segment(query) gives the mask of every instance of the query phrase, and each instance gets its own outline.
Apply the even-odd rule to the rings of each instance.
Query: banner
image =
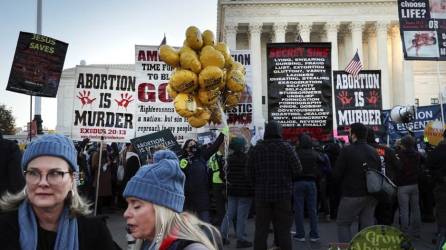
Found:
[[[417,107],[414,120],[408,123],[397,123],[393,122],[390,118],[390,110],[383,110],[382,114],[385,128],[386,128],[388,133],[390,142],[394,143],[393,142],[398,139],[409,133],[409,131],[413,132],[413,133],[417,140],[417,142],[423,142],[423,136],[426,126],[429,122],[437,120],[440,121],[441,119],[441,110],[440,105],[430,105],[428,106],[421,106]],[[443,107],[446,116],[446,105],[444,103]]]
[[[8,82],[6,90],[35,96],[52,97],[56,97],[60,79],[66,55],[68,44],[46,36],[24,32],[20,32]]]
[[[356,77],[344,71],[333,71],[335,94],[335,103],[336,117],[339,135],[348,135],[349,124],[360,123],[372,128],[375,132],[382,133],[384,130],[383,123],[381,117],[382,109],[381,70],[362,70]]]
[[[239,104],[235,107],[227,111],[227,121],[229,127],[246,127],[251,128],[253,127],[252,118],[253,114],[252,103],[252,86],[253,88],[252,78],[251,53],[250,50],[235,50],[230,52],[234,60],[240,63],[245,66],[246,74],[245,78],[246,80],[246,90],[242,93]]]
[[[407,60],[446,60],[446,0],[398,0],[399,20],[401,37],[404,53],[404,58]]]
[[[136,128],[136,136],[141,136],[166,129],[170,129],[177,140],[182,141],[190,137],[190,133],[195,130],[188,124],[187,119],[180,116],[175,112],[173,101],[168,95],[166,88],[173,68],[160,60],[159,57],[158,46],[147,46],[135,45],[135,52],[136,82],[137,91]]]
[[[133,71],[125,70],[76,66],[76,83],[73,104],[73,115],[74,117],[71,130],[71,135],[73,140],[81,140],[88,138],[93,141],[100,141],[102,136],[105,142],[128,142],[135,136],[135,121],[134,117],[136,112],[135,89],[135,79]]]
[[[133,145],[136,149],[139,156],[142,161],[149,158],[151,159],[153,154],[157,148],[162,147],[170,150],[174,152],[179,156],[181,155],[181,148],[175,139],[170,129],[166,129],[161,131],[135,138],[130,140]]]
[[[297,135],[304,132],[308,132],[315,138],[322,140],[328,139],[332,132],[331,65],[331,43],[273,43],[267,45],[268,115],[268,120],[274,120],[280,123],[284,127],[283,136],[286,138],[293,138]]]

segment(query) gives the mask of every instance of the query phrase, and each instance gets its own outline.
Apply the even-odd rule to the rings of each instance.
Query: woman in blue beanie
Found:
[[[193,250],[204,250],[208,249],[213,250],[222,249],[221,238],[217,230],[211,225],[201,221],[193,215],[183,211],[184,199],[184,190],[185,176],[179,166],[179,162],[177,157],[171,150],[160,150],[155,153],[153,158],[154,163],[139,169],[135,176],[131,178],[126,187],[123,194],[127,201],[128,207],[124,213],[124,217],[127,222],[127,228],[134,238],[138,239],[135,245],[135,250],[168,250],[182,249]]]
[[[17,194],[6,193],[0,199],[0,249],[42,250],[51,249],[60,250],[115,249],[111,235],[103,221],[97,218],[88,218],[84,216],[90,214],[89,204],[78,194],[75,177],[79,172],[76,150],[71,140],[61,135],[44,135],[29,144],[23,155],[21,165],[24,171],[26,182],[25,188]]]

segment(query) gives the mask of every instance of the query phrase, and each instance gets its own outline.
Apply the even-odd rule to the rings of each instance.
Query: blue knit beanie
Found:
[[[123,194],[124,198],[133,197],[154,203],[171,209],[179,213],[183,211],[184,199],[185,201],[184,190],[185,177],[179,166],[179,161],[175,153],[169,150],[160,150],[155,153],[153,158],[155,163],[140,168],[137,172],[130,180],[124,190]]]
[[[23,155],[21,165],[23,170],[26,170],[28,163],[34,159],[40,156],[52,156],[61,158],[65,160],[69,165],[74,172],[79,172],[79,167],[77,163],[77,152],[73,143],[72,140],[62,135],[56,134],[48,134],[40,137],[28,145]]]

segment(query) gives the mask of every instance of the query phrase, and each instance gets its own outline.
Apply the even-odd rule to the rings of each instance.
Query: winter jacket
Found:
[[[195,155],[191,156],[184,155],[180,157],[180,165],[182,165],[184,161],[186,164],[181,167],[186,177],[185,186],[185,209],[199,212],[209,210],[210,206],[209,193],[211,180],[210,179],[211,174],[207,164],[207,162],[212,155],[217,152],[219,147],[224,139],[224,135],[220,134],[211,146],[208,148],[198,151]]]
[[[227,172],[228,184],[228,193],[230,196],[241,197],[253,197],[254,191],[251,182],[248,180],[246,168],[246,161],[247,157],[245,153],[236,151],[231,155],[227,158],[228,163],[227,168],[228,174]]]
[[[264,140],[259,142],[252,148],[248,154],[247,165],[248,175],[254,186],[256,200],[264,202],[276,202],[291,199],[293,183],[293,181],[298,175],[302,169],[299,159],[295,150],[290,144],[282,139],[280,125],[275,122],[269,122],[265,129]]]
[[[366,184],[365,170],[366,170],[365,166],[373,169],[380,170],[381,165],[381,161],[375,149],[369,145],[364,141],[356,141],[342,149],[336,163],[333,173],[333,177],[337,182],[341,184],[342,196],[345,197],[359,197],[368,195]]]
[[[399,186],[404,186],[418,184],[418,179],[421,172],[421,157],[420,153],[412,149],[405,149],[397,151],[398,158],[400,159],[402,166],[401,170],[397,173],[396,184]]]
[[[139,169],[141,165],[140,162],[139,157],[136,153],[128,151],[127,153],[126,151],[126,162],[125,166],[124,175],[122,183],[122,187],[125,188],[127,183],[136,173]]]
[[[302,166],[302,172],[296,179],[297,182],[302,180],[309,181],[315,181],[321,175],[321,171],[319,167],[319,164],[322,160],[318,152],[312,148],[312,139],[308,135],[304,134],[299,138],[299,146],[297,150],[298,157]]]
[[[381,145],[377,143],[372,143],[371,146],[376,149],[381,161],[381,170],[385,169],[384,170],[383,173],[394,182],[396,182],[397,172],[398,174],[399,169],[401,169],[401,163],[392,149],[384,145]]]
[[[110,232],[104,222],[98,218],[80,216],[78,219],[78,228],[79,250],[94,250],[98,249],[109,250],[116,249]],[[0,214],[0,243],[1,249],[8,250],[16,250],[20,249],[20,244],[19,240],[20,230],[18,222],[18,211],[5,212],[7,213]]]
[[[446,145],[445,141],[442,141],[439,145],[435,147],[435,149],[428,154],[426,166],[430,171],[432,176],[436,179],[436,184],[441,184],[441,185],[445,184],[444,177],[446,177]]]
[[[21,159],[22,155],[18,146],[15,142],[8,140],[2,139],[0,135],[0,195],[7,191],[14,193],[19,191],[24,188],[25,182],[23,172],[21,166]]]

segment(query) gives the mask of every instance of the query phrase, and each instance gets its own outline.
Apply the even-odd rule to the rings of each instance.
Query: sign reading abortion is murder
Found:
[[[356,123],[362,123],[368,127],[372,128],[377,132],[383,131],[383,123],[381,117],[382,110],[381,81],[381,72],[378,70],[366,70],[360,72],[358,76],[354,76],[344,71],[334,71],[333,74],[335,93],[335,105],[338,130],[338,135],[344,135],[348,134],[349,125]]]
[[[74,97],[73,110],[74,117],[71,131],[73,140],[82,140],[89,137],[92,141],[100,141],[103,136],[104,141],[123,142],[129,142],[135,135],[134,115],[136,107],[135,94],[135,80],[134,73],[128,70],[108,69],[97,69],[78,66],[76,69],[76,81]]]

